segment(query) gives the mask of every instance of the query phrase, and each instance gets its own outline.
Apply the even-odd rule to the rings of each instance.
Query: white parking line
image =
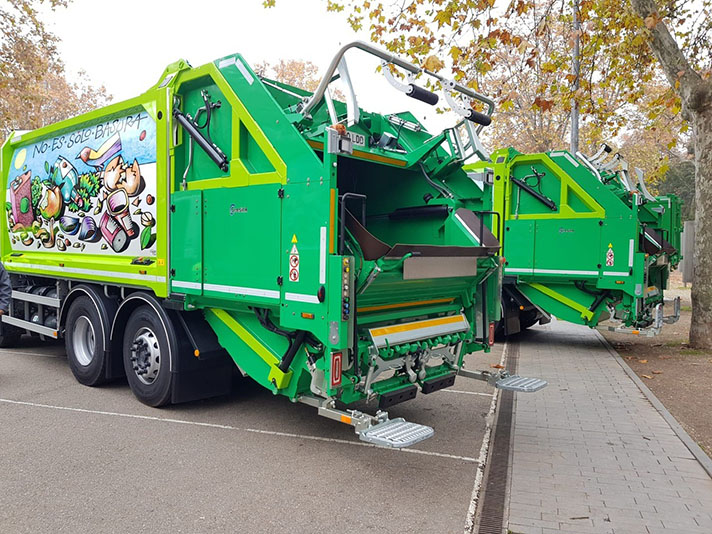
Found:
[[[309,440],[336,443],[347,445],[385,449],[372,444],[363,442],[284,432],[260,429],[239,427],[219,424],[142,415],[77,408],[44,404],[0,398],[0,402],[8,404],[73,412],[126,418],[196,426],[251,433]],[[390,449],[385,450],[393,450],[399,452],[451,459],[474,463],[479,462],[475,458],[431,451],[426,451],[412,448]]]
[[[442,391],[451,393],[464,394],[482,396],[488,397],[492,397],[492,393],[488,393],[476,392],[457,390],[448,389],[444,389],[440,391]]]
[[[485,433],[482,442],[478,459],[478,464],[471,499],[466,518],[464,534],[472,534],[475,526],[474,522],[483,478],[488,456],[490,440],[498,397],[499,390],[495,389],[491,396],[491,401],[489,410],[485,420],[486,424]],[[505,367],[509,343],[505,341],[500,362],[501,369]]]

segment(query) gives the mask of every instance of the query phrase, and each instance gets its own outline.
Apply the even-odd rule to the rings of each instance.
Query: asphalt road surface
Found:
[[[374,447],[359,441],[352,428],[317,416],[315,409],[274,396],[247,379],[239,383],[231,396],[157,409],[140,404],[123,381],[92,389],[76,382],[68,366],[63,344],[25,338],[17,349],[0,349],[0,530],[3,534],[57,532],[143,532],[348,533],[462,533],[470,504],[492,391],[486,384],[458,377],[455,386],[390,408],[389,415],[432,426],[436,436],[409,449],[393,450]],[[486,368],[500,359],[501,347],[487,355],[479,353],[467,356],[467,368]]]

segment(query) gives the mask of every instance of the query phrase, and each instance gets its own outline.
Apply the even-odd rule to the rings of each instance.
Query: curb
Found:
[[[595,330],[600,342],[614,358],[653,406],[660,414],[687,448],[712,479],[712,460],[704,451],[689,435],[674,417],[657,398],[654,394],[641,380],[599,331]]]

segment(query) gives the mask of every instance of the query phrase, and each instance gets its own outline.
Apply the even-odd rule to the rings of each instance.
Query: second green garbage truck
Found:
[[[680,261],[680,200],[673,195],[655,197],[648,192],[640,169],[631,169],[623,157],[605,145],[594,155],[572,154],[563,150],[534,154],[522,154],[511,148],[495,151],[478,162],[465,167],[472,179],[472,196],[480,198],[480,209],[497,211],[501,219],[495,234],[500,241],[505,262],[501,331],[506,334],[516,333],[538,322],[545,323],[553,316],[571,322],[634,335],[657,335],[664,324],[678,321],[680,309],[680,298],[665,302],[663,296],[671,272]]]

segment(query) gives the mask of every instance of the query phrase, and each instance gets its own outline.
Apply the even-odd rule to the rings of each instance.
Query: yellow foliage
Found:
[[[432,72],[437,72],[444,67],[444,63],[435,55],[431,55],[426,58],[422,66],[426,69]]]

